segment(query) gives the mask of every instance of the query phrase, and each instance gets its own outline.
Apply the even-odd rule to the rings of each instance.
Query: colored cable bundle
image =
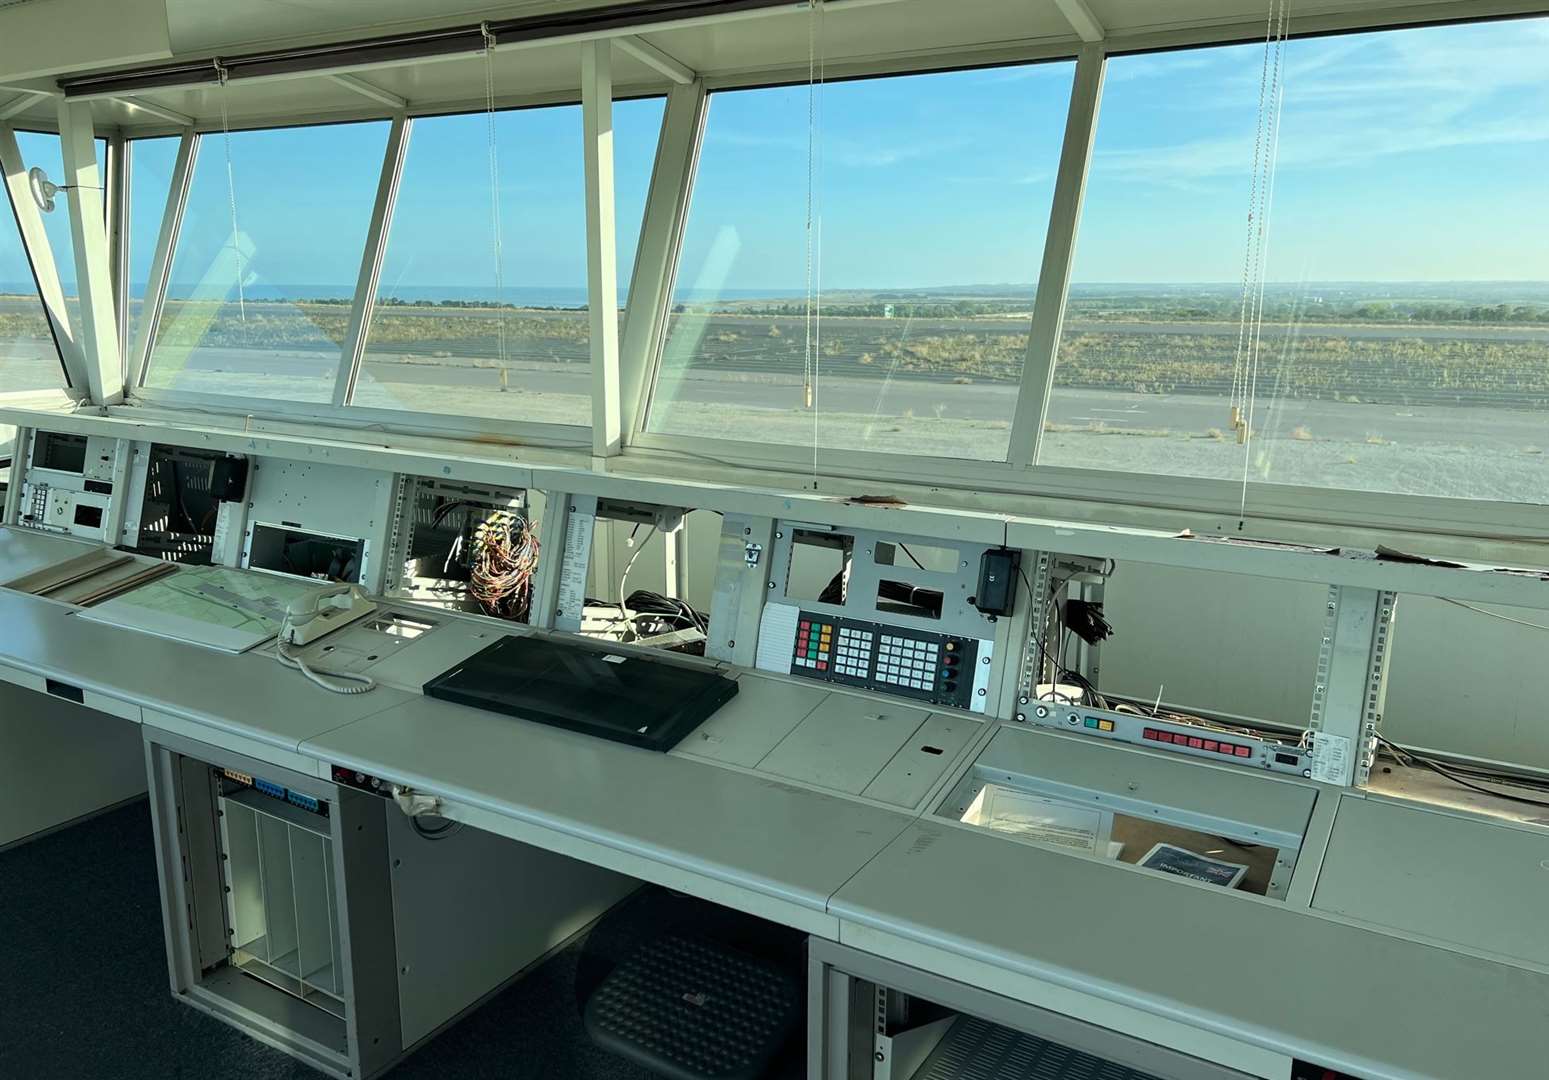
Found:
[[[474,553],[470,578],[470,592],[488,614],[503,618],[524,621],[528,618],[532,600],[533,581],[539,559],[539,542],[527,519],[504,511],[497,511],[479,525],[474,534]]]

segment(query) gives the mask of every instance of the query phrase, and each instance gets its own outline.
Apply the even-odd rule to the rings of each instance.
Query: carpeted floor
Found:
[[[169,988],[148,805],[144,800],[0,854],[0,1076],[8,1080],[116,1080],[120,1078],[270,1080],[319,1077],[318,1073],[173,999]],[[577,1011],[575,981],[583,949],[573,944],[427,1045],[390,1073],[394,1080],[573,1078],[577,1080],[649,1080],[650,1074],[591,1045]]]

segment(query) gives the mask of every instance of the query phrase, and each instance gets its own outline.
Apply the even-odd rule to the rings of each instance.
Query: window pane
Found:
[[[63,369],[15,218],[4,188],[0,185],[0,393],[57,388],[65,384]],[[4,455],[12,429],[0,427],[0,457]]]
[[[490,193],[489,116],[483,113],[418,119],[414,122],[354,405],[444,414],[591,426],[591,399],[582,116],[579,105],[498,112],[494,118],[500,183],[501,286],[497,288]],[[625,301],[662,117],[662,98],[617,102],[614,106],[616,223],[620,305]]]
[[[331,399],[389,128],[386,122],[232,132],[229,143],[231,183],[228,178],[226,137],[218,132],[202,138],[171,269],[167,303],[159,324],[145,385],[187,391],[317,402]]]
[[[55,197],[53,210],[41,214],[65,298],[68,317],[73,329],[81,326],[78,276],[75,264],[73,238],[67,192],[61,190]],[[66,183],[61,141],[57,134],[17,131],[16,136],[23,162],[29,170],[35,167],[42,169],[51,182],[62,185]],[[105,177],[106,141],[98,138],[96,145],[99,176]]]
[[[1542,62],[1549,20],[1411,29],[1291,42],[1269,238],[1263,334],[1247,463],[1249,480],[1460,497],[1546,501],[1542,452],[1549,443],[1549,206],[1541,195],[1549,154],[1549,79]],[[1111,60],[1056,382],[1040,460],[1049,464],[1241,479],[1246,458],[1231,429],[1229,395],[1236,354],[1262,45]]]
[[[830,84],[820,89],[816,130],[814,284],[821,284],[821,318],[811,346],[817,357],[813,408],[807,408],[807,214],[809,90],[805,85],[714,94],[680,258],[668,330],[648,425],[654,432],[992,460],[1006,457],[1074,67],[1066,62],[1003,69],[896,77]]]
[[[126,350],[134,347],[145,300],[145,295],[161,227],[180,141],[177,136],[136,140],[129,143],[130,159],[130,195],[128,239],[128,311]]]

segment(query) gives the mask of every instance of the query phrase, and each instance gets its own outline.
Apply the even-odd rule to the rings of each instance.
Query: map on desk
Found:
[[[184,567],[177,572],[77,613],[80,618],[233,653],[243,652],[276,637],[290,602],[322,587],[326,583],[221,567]]]

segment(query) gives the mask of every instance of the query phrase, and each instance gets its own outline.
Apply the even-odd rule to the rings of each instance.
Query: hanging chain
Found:
[[[1260,126],[1262,147],[1262,179],[1255,177],[1257,204],[1250,214],[1250,250],[1253,254],[1256,286],[1251,298],[1245,296],[1245,347],[1239,346],[1243,357],[1243,371],[1239,402],[1242,408],[1237,440],[1243,445],[1243,455],[1239,512],[1239,529],[1244,528],[1251,461],[1253,425],[1261,354],[1271,217],[1278,160],[1280,125],[1284,100],[1284,58],[1288,19],[1289,0],[1270,0],[1264,67],[1267,76],[1260,106]],[[1261,148],[1255,147],[1256,174]]]
[[[816,399],[821,360],[821,276],[822,254],[821,225],[821,91],[826,75],[826,58],[824,53],[822,28],[823,0],[809,0],[808,37],[809,50],[807,176],[805,223],[805,285],[804,406],[812,412],[812,475],[815,487],[819,466],[819,412]]]
[[[490,179],[492,254],[494,266],[497,339],[501,386],[505,388],[507,379],[506,316],[504,301],[502,228],[500,213],[500,176],[496,133],[493,55],[496,39],[487,22],[480,25],[484,43],[488,153]]]
[[[1275,7],[1278,0],[1271,0],[1266,20],[1265,44],[1260,79],[1247,225],[1247,241],[1245,245],[1239,319],[1239,336],[1234,356],[1230,400],[1230,423],[1239,443],[1244,441],[1242,406],[1244,402],[1247,363],[1246,350],[1249,339],[1250,313],[1256,289],[1254,278],[1258,261],[1257,243],[1260,208],[1260,191],[1263,166],[1272,43],[1275,35]]]
[[[226,176],[228,183],[228,197],[231,222],[231,246],[234,256],[240,320],[245,329],[246,323],[245,300],[245,271],[243,266],[234,178],[228,108],[228,69],[217,60],[213,61],[219,85],[219,101],[221,116]]]
[[[809,51],[807,163],[804,224],[804,342],[803,365],[803,407],[811,411],[815,404],[813,336],[814,332],[813,317],[814,242],[813,233],[815,173],[816,90],[816,0],[809,0],[808,39]]]

